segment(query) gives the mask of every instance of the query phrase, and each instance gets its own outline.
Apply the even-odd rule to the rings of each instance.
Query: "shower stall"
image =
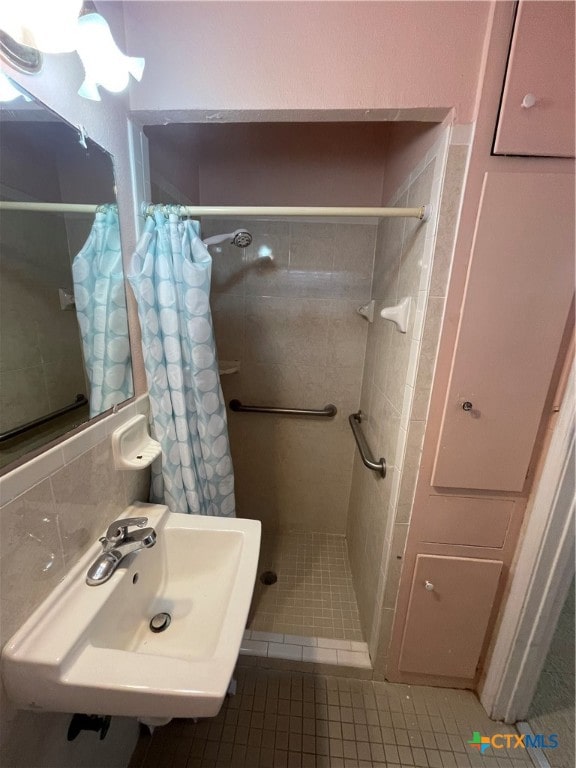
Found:
[[[213,255],[211,306],[235,472],[236,515],[262,520],[263,532],[259,570],[243,651],[261,657],[364,667],[378,672],[377,659],[385,659],[421,447],[451,258],[450,231],[458,204],[468,147],[450,144],[450,126],[424,123],[337,123],[150,126],[145,130],[150,146],[153,201],[174,202],[176,189],[182,205],[239,206],[248,209],[236,218],[215,213],[201,218],[202,237]],[[267,216],[248,210],[253,206],[361,207],[427,208],[427,220],[411,216],[332,216],[291,211]],[[375,461],[386,459],[387,474],[365,468],[348,417],[360,411],[357,424]],[[408,310],[405,331],[379,313],[404,301]],[[165,182],[167,153],[181,152],[183,173]]]

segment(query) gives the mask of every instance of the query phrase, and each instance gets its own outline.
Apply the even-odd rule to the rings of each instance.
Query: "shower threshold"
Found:
[[[297,662],[371,669],[367,645],[364,641],[348,558],[345,537],[330,533],[281,532],[263,535],[259,565],[256,585],[247,627],[240,653],[245,656],[253,656],[268,660],[279,659]],[[274,574],[278,577],[274,583],[269,574]]]

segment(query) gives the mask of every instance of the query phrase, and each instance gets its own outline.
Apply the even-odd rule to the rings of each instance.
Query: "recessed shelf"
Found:
[[[112,432],[112,448],[115,468],[122,470],[136,470],[144,468],[152,464],[162,453],[161,445],[149,435],[147,419],[145,415],[138,415]]]

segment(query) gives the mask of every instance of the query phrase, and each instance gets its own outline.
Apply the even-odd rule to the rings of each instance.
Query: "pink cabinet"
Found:
[[[574,176],[569,174],[523,173],[486,173],[457,340],[432,479],[435,487],[522,492],[574,292]]]
[[[428,544],[443,544],[459,546],[503,548],[516,502],[509,498],[464,497],[456,496],[430,495],[425,506],[425,512],[418,521],[418,535],[421,542]]]
[[[470,679],[474,678],[499,583],[503,563],[499,561],[429,555],[418,555],[416,563],[399,659],[399,670],[404,673],[416,673],[445,677]]]
[[[518,7],[494,148],[496,154],[573,157],[575,140],[575,6],[574,2],[522,1]]]

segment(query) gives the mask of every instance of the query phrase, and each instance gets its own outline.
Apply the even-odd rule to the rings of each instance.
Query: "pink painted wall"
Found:
[[[166,171],[167,158],[173,153],[173,180],[185,195],[201,204],[214,205],[380,205],[391,124],[379,123],[317,123],[299,124],[277,123],[228,123],[213,125],[191,124],[147,127],[146,133],[149,137],[152,169],[172,178]]]
[[[414,168],[414,157],[422,158],[439,136],[443,124],[394,122],[390,123],[268,123],[184,124],[148,127],[145,132],[149,138],[152,174],[170,179],[185,197],[194,203],[210,205],[307,205],[378,206],[387,202]]]
[[[444,126],[441,122],[436,124],[414,122],[410,123],[394,122],[389,125],[387,152],[386,170],[383,180],[382,197],[381,201],[382,205],[387,205],[392,197],[414,169],[417,163],[435,143],[439,139]]]
[[[178,202],[192,204],[200,203],[198,156],[198,144],[196,134],[196,126],[192,124],[186,125],[160,126],[153,126],[151,130],[144,131],[149,140],[149,157],[151,177],[152,182],[162,189],[164,179],[168,182],[175,194],[176,189],[180,192]],[[152,202],[164,202],[164,199],[156,200]]]
[[[492,2],[462,2],[270,2],[186,2],[126,0],[125,7],[126,42],[129,53],[146,56],[147,68],[142,83],[132,85],[131,108],[136,111],[266,110],[305,110],[455,108],[457,122],[470,122],[474,117],[482,52]]]
[[[270,123],[263,125],[258,124],[203,126],[205,139],[200,166],[200,194],[202,203],[273,205],[378,205],[380,201],[387,145],[388,125],[380,123],[351,124],[343,123],[318,123],[300,124]]]

